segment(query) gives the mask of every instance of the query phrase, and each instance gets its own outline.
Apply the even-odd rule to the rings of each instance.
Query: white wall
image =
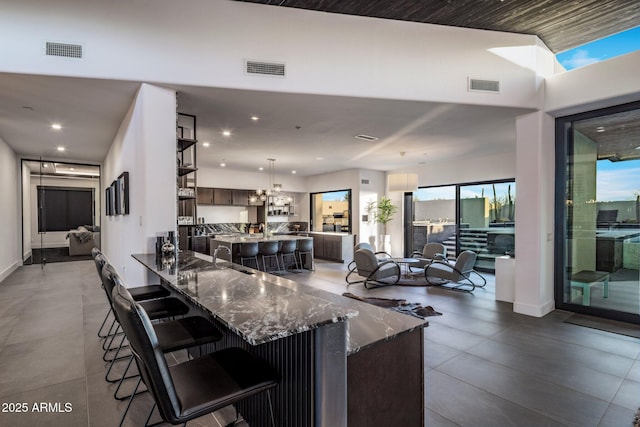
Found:
[[[21,250],[20,213],[21,206],[20,199],[20,184],[19,179],[21,175],[17,156],[1,137],[0,140],[0,194],[2,194],[2,203],[0,203],[0,224],[4,224],[0,229],[0,283],[22,264],[20,254]]]
[[[156,233],[176,230],[176,109],[175,92],[147,84],[142,84],[108,152],[104,162],[102,186],[106,187],[124,171],[129,171],[129,184],[130,214],[106,217],[102,211],[102,237],[103,251],[129,284],[139,285],[147,282],[147,271],[130,256],[135,253],[154,252]],[[104,201],[104,191],[100,192]]]
[[[554,209],[555,165],[553,119],[547,114],[539,112],[520,116],[517,121],[517,172],[516,176],[517,192],[515,236],[516,262],[514,301],[514,312],[540,317],[554,309],[553,279],[554,265]]]
[[[555,75],[547,79],[545,85],[545,97],[544,110],[555,117],[563,116],[597,109],[633,101],[640,99],[640,80],[637,76],[640,72],[640,50],[628,54]]]
[[[98,178],[70,178],[40,177],[35,175],[30,177],[29,191],[29,203],[30,207],[29,211],[23,211],[24,218],[27,222],[24,227],[30,229],[29,241],[32,248],[44,248],[65,247],[69,247],[69,241],[66,237],[69,231],[49,232],[42,234],[38,233],[37,191],[37,187],[41,185],[45,186],[68,187],[81,187],[94,188],[96,201],[95,206],[96,217],[94,220],[95,225],[100,225],[101,198],[100,182]]]
[[[107,2],[76,0],[4,0],[0,17],[0,49],[9,61],[0,61],[0,71],[104,78],[301,93],[312,93],[537,108],[540,102],[540,77],[553,73],[554,58],[536,36],[343,15],[222,0],[140,0],[136,1],[116,0]],[[287,78],[256,77],[244,75],[244,59],[284,62],[287,67]],[[83,44],[86,57],[80,61],[43,56],[43,43],[48,40]],[[500,81],[501,94],[486,94],[467,91],[467,77]]]

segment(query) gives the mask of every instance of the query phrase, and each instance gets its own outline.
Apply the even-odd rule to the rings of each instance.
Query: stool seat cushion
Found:
[[[170,296],[171,292],[162,286],[160,285],[148,285],[146,286],[132,287],[127,289],[135,301],[139,301],[153,299],[162,298]]]
[[[178,319],[173,321],[155,324],[154,329],[163,352],[171,352],[190,347],[202,345],[215,342],[222,339],[223,335],[210,321],[203,317],[199,316],[192,316]]]
[[[264,362],[254,357],[247,352],[239,348],[229,348],[170,367],[170,373],[180,405],[181,417],[192,418],[201,414],[205,414],[233,403],[244,397],[266,390],[276,385],[279,377],[277,373]]]
[[[181,301],[179,299],[170,297],[171,298],[164,298],[156,300],[141,301],[140,304],[151,320],[185,315],[189,312],[189,307]]]

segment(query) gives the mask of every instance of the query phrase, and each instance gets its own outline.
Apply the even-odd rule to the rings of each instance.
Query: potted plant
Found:
[[[383,251],[389,253],[391,249],[390,244],[390,237],[387,233],[387,223],[391,221],[398,209],[387,196],[383,196],[377,205],[375,216],[375,222],[383,224],[384,229],[384,233],[381,240],[381,246]]]

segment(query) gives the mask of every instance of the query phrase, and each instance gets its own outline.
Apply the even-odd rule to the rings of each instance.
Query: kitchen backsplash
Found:
[[[248,233],[252,230],[257,230],[261,224],[255,223],[214,223],[212,224],[201,224],[197,226],[198,234],[229,234]],[[308,223],[304,222],[268,222],[268,231],[272,233],[278,233],[294,231],[308,231]]]

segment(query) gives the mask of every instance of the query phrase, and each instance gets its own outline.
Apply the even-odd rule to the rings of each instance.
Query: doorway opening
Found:
[[[91,249],[95,247],[100,248],[100,165],[72,163],[58,161],[22,159],[22,253],[24,265],[37,264],[44,266],[48,262],[61,262],[91,259]]]

